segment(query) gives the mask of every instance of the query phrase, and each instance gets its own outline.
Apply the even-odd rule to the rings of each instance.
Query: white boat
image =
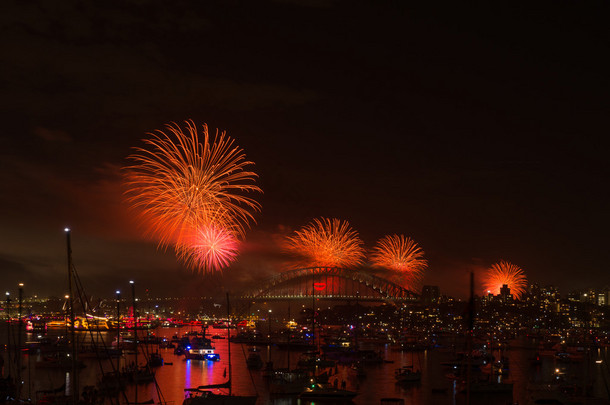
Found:
[[[186,349],[185,358],[188,360],[198,360],[217,361],[221,360],[219,354],[215,352],[214,348],[211,343],[211,340],[203,336],[196,336],[190,340],[190,344],[184,348]]]

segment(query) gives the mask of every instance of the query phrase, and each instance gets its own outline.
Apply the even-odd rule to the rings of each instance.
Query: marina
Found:
[[[163,362],[150,364],[154,374],[149,378],[136,372],[122,383],[124,391],[102,401],[101,370],[111,370],[113,364],[118,364],[123,373],[135,365],[136,352],[125,350],[120,357],[80,357],[79,380],[91,403],[131,403],[151,400],[155,403],[181,404],[184,399],[198,395],[192,390],[206,385],[214,395],[226,393],[230,382],[232,395],[255,398],[258,405],[275,404],[303,404],[323,400],[362,404],[380,404],[382,399],[395,398],[404,399],[406,404],[466,404],[465,374],[460,372],[467,360],[460,356],[458,340],[446,338],[430,349],[414,351],[397,350],[392,344],[367,344],[363,348],[366,353],[373,351],[380,355],[382,362],[355,363],[351,361],[336,362],[327,359],[319,366],[305,367],[289,376],[286,371],[289,363],[296,366],[304,354],[274,345],[260,346],[253,353],[247,343],[230,343],[229,339],[214,339],[214,350],[221,360],[194,359],[160,343],[170,341],[173,336],[200,336],[200,327],[185,326],[177,328],[159,327],[153,330],[156,343],[141,344],[138,355],[140,370],[157,355]],[[541,343],[535,339],[520,338],[510,342],[501,354],[510,366],[505,368],[485,360],[472,368],[471,403],[527,404],[546,392],[549,396],[565,397],[566,403],[584,403],[582,387],[591,384],[586,403],[605,403],[605,365],[598,360],[607,358],[607,347],[588,350],[583,358],[567,361],[561,357],[546,354],[535,361]],[[42,405],[58,389],[70,384],[68,363],[42,367],[40,363],[51,362],[50,351],[46,343],[22,351],[22,396]],[[48,328],[44,342],[56,342],[63,336],[64,328]],[[254,353],[273,365],[264,367],[250,367],[248,359]],[[99,342],[110,343],[115,337],[111,331],[99,331]],[[36,337],[23,331],[23,342],[29,342]],[[210,328],[207,332],[222,335],[228,330]],[[79,340],[88,341],[85,332],[77,332]],[[228,367],[229,345],[231,349],[232,372]],[[238,332],[231,329],[232,336]]]

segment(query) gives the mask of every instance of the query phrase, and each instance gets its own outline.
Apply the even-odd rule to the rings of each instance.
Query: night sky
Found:
[[[49,1],[25,2],[14,0],[0,5],[1,36],[0,227],[0,288],[15,292],[18,281],[26,284],[26,294],[64,295],[68,287],[64,226],[72,227],[73,260],[88,292],[109,297],[132,279],[155,295],[211,295],[216,285],[235,291],[282,270],[284,259],[276,244],[282,236],[321,216],[345,219],[357,230],[369,249],[385,234],[402,233],[415,239],[425,251],[430,264],[423,283],[439,285],[443,293],[465,297],[469,271],[480,273],[501,258],[522,266],[531,282],[556,285],[561,291],[609,285],[608,147],[610,26],[607,22],[608,7],[592,2],[541,2],[466,8],[462,5],[411,8],[401,1],[288,0],[268,2],[246,1]],[[221,275],[211,279],[189,273],[176,260],[172,252],[160,250],[143,235],[122,197],[120,169],[146,133],[188,119],[227,131],[254,161],[264,196],[239,261]]]

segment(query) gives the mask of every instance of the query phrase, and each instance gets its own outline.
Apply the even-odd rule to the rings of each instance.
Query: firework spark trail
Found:
[[[371,262],[375,266],[393,270],[400,284],[411,289],[415,288],[422,279],[428,264],[424,257],[424,252],[415,241],[403,235],[398,235],[387,235],[379,240],[373,250],[371,257]]]
[[[363,243],[358,236],[357,232],[352,230],[348,222],[335,219],[322,218],[314,220],[292,236],[287,238],[285,250],[302,258],[297,265],[301,266],[342,267],[348,267],[360,264],[364,259]]]
[[[216,225],[212,224],[197,230],[192,236],[188,238],[188,243],[185,243],[176,245],[176,252],[179,259],[196,272],[204,272],[216,270],[226,267],[237,258],[239,250],[239,241],[231,231]]]
[[[202,141],[193,121],[186,121],[185,131],[175,123],[166,126],[167,131],[157,131],[144,140],[145,147],[134,148],[135,152],[127,158],[133,163],[125,169],[126,198],[138,212],[149,235],[158,241],[159,246],[166,247],[175,243],[182,258],[192,257],[191,253],[186,253],[195,233],[212,225],[231,233],[233,237],[243,236],[250,222],[254,220],[252,212],[260,210],[260,205],[251,197],[244,194],[263,192],[255,183],[257,175],[247,168],[254,163],[246,160],[243,152],[225,132],[215,135],[211,143],[207,125],[202,126]],[[221,260],[213,261],[218,264],[226,263]]]
[[[525,293],[527,285],[527,279],[523,270],[518,266],[503,260],[489,268],[483,282],[485,293],[489,292],[496,295],[500,293],[500,290],[503,285],[508,285],[513,296],[518,299]]]

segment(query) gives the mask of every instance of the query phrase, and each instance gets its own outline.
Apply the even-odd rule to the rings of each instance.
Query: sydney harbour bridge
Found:
[[[419,300],[419,295],[391,281],[384,278],[359,269],[355,269],[332,267],[310,267],[286,271],[278,274],[242,294],[240,298],[244,300],[260,301],[314,298],[333,300],[389,301],[394,301],[398,303],[404,303],[413,302]]]

